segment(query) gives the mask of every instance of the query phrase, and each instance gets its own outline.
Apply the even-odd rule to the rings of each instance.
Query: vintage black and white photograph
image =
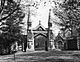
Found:
[[[80,0],[0,0],[0,62],[80,62]]]

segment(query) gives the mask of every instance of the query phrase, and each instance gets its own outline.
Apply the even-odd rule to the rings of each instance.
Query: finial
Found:
[[[39,19],[39,25],[41,25],[41,21]]]
[[[48,10],[51,11],[51,9]]]

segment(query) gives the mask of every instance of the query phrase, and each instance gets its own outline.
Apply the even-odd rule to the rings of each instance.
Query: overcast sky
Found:
[[[48,27],[48,22],[49,10],[51,7],[55,7],[54,1],[53,4],[51,1],[53,1],[53,0],[32,0],[32,4],[33,3],[36,1],[38,5],[37,7],[39,7],[37,9],[33,7],[30,8],[31,12],[32,10],[35,15],[32,15],[32,13],[30,18],[32,22],[32,27],[30,28],[34,28],[39,24],[39,20],[40,20],[42,25],[46,28]],[[55,33],[56,36],[59,31],[59,27],[57,26],[53,23],[53,27],[52,25],[53,29],[52,27],[54,33]],[[27,0],[22,0],[21,4],[27,5]],[[54,12],[51,12],[51,16],[53,19],[54,20],[58,17],[54,17],[56,16],[52,13]],[[24,27],[26,28],[27,14],[26,15],[24,19],[25,23]],[[24,11],[27,12],[27,10]],[[29,1],[30,1],[31,0],[29,0]],[[56,1],[57,1],[58,0],[56,0]],[[62,1],[63,0],[61,0],[61,1]],[[58,20],[58,19],[57,18],[57,20]]]

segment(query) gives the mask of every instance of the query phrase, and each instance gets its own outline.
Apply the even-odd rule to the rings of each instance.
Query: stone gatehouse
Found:
[[[29,31],[28,36],[27,49],[25,50],[32,50],[30,51],[35,50],[45,50],[47,46],[49,49],[52,48],[53,48],[54,43],[52,42],[54,42],[53,38],[53,34],[51,30],[49,31],[50,35],[49,38],[49,42],[48,39],[48,28],[45,28],[39,21],[39,24],[34,28],[30,30],[32,31]],[[52,36],[52,37],[51,38],[51,36]],[[47,42],[47,45],[46,44]]]

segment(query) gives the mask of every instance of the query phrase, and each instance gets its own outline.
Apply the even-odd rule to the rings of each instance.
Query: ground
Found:
[[[0,57],[0,62],[80,62],[80,51],[62,51],[53,50],[49,51],[31,51],[23,52],[19,52],[15,53],[15,56],[14,54],[8,55],[4,55]],[[14,59],[14,57],[15,57],[15,58]]]

